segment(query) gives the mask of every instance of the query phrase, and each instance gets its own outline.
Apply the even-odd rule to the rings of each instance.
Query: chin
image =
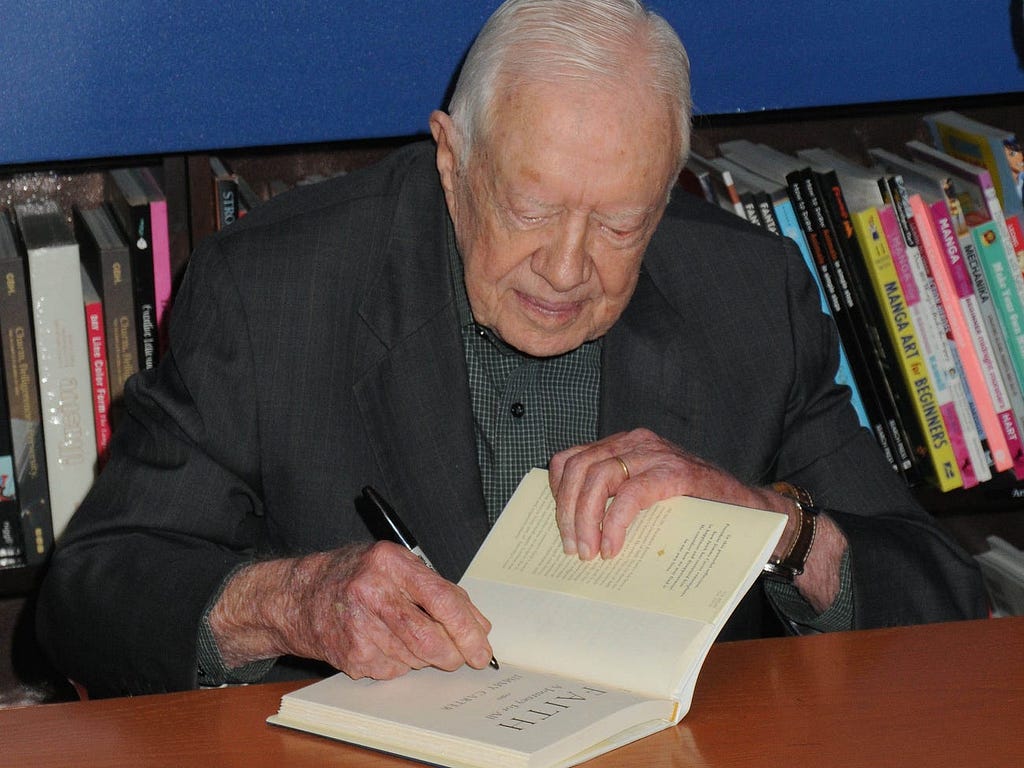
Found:
[[[590,339],[584,336],[564,334],[553,336],[547,336],[535,334],[523,334],[518,336],[514,335],[510,338],[502,336],[506,343],[523,353],[535,357],[554,357],[572,351]]]

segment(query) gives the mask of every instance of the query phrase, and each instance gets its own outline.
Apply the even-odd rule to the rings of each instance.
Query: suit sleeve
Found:
[[[218,251],[218,238],[210,238],[193,257],[173,310],[169,350],[157,369],[131,378],[125,392],[125,413],[105,468],[58,543],[40,593],[37,611],[38,636],[57,667],[96,696],[195,688],[196,684],[196,640],[204,608],[231,570],[252,558],[264,533],[259,488],[259,444],[254,409],[238,405],[253,402],[255,377],[244,315],[228,260]]]

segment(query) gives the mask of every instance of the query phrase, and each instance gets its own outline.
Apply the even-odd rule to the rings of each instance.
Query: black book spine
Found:
[[[840,286],[834,263],[835,245],[831,233],[827,233],[821,203],[814,188],[810,168],[792,171],[786,175],[787,191],[819,273],[826,297],[855,379],[861,391],[861,399],[875,438],[894,471],[902,471],[891,434],[882,411],[876,380],[869,374],[860,339],[849,310],[847,298]]]
[[[152,227],[148,201],[133,203],[127,200],[114,182],[111,206],[122,228],[127,241],[132,268],[132,277],[138,350],[138,365],[141,370],[147,370],[155,367],[158,357],[155,290],[152,251]]]
[[[831,240],[834,245],[833,262],[845,310],[848,315],[858,358],[854,374],[859,382],[863,381],[873,392],[882,428],[888,436],[897,468],[912,486],[925,479],[917,457],[921,455],[914,445],[924,447],[915,418],[910,429],[905,425],[905,397],[894,392],[893,381],[897,387],[903,387],[903,379],[895,367],[893,351],[885,347],[881,339],[888,339],[887,334],[878,332],[883,322],[872,294],[868,295],[870,283],[838,178],[834,171],[811,173],[811,178],[831,232]],[[915,433],[919,442],[913,442]],[[884,361],[890,361],[888,369]]]

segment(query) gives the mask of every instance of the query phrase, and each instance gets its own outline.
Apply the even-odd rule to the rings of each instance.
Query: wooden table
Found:
[[[892,766],[1007,767],[1024,765],[1024,617],[722,644],[714,646],[701,673],[690,712],[679,725],[591,761],[592,767],[743,766]],[[276,684],[0,710],[0,767],[52,766],[86,768],[101,766],[349,766],[360,768],[415,765],[401,759],[265,724],[265,718],[277,709],[280,695],[302,684]]]

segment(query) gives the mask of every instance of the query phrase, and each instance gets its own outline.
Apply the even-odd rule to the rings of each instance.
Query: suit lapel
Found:
[[[354,387],[354,396],[364,419],[368,443],[379,467],[385,491],[409,523],[440,572],[457,580],[487,533],[488,527],[476,455],[468,384],[446,253],[447,214],[432,165],[428,171],[413,172],[402,189],[390,241],[380,260],[380,271],[359,312],[378,345],[371,344],[363,373]]]
[[[691,394],[685,361],[688,357],[686,334],[680,332],[679,325],[684,321],[664,300],[645,268],[641,273],[636,290],[625,312],[605,337],[602,358],[602,376],[599,433],[603,436],[639,427],[646,427],[683,445],[692,440],[694,425],[700,422],[694,410],[696,399]]]

